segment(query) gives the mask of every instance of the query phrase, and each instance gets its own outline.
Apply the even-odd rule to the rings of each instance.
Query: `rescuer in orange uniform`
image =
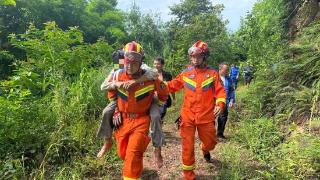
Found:
[[[123,178],[132,180],[139,178],[143,169],[143,155],[150,141],[148,135],[150,122],[149,111],[154,94],[157,93],[159,104],[164,104],[168,97],[169,93],[166,85],[159,80],[149,81],[151,80],[135,85],[126,92],[122,87],[123,83],[117,83],[117,90],[108,92],[110,98],[117,97],[118,107],[122,120],[122,124],[114,133],[117,144],[117,152],[121,159],[124,160],[123,174]],[[121,82],[139,78],[145,72],[141,68],[143,53],[142,46],[133,41],[124,46],[125,60],[124,70],[119,73],[118,81]]]
[[[201,143],[201,147],[204,157],[207,162],[211,161],[210,151],[213,150],[217,142],[216,137],[216,132],[214,124],[215,119],[224,107],[226,102],[226,94],[223,86],[221,83],[218,72],[206,66],[206,59],[209,55],[209,50],[207,44],[201,41],[197,41],[188,51],[192,64],[173,80],[167,83],[170,92],[173,93],[183,88],[185,92],[184,100],[181,111],[180,125],[182,142],[182,155],[184,179],[189,180],[195,179],[195,172],[194,174],[195,162],[194,148],[195,138],[195,132],[197,129]]]

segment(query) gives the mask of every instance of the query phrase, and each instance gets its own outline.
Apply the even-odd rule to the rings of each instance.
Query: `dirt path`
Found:
[[[182,179],[182,175],[181,164],[182,164],[181,157],[181,143],[179,133],[175,128],[173,123],[168,123],[164,125],[163,130],[165,135],[166,141],[166,145],[162,149],[162,154],[164,158],[164,164],[161,169],[157,169],[153,162],[152,156],[153,150],[152,145],[149,145],[147,152],[145,153],[144,162],[144,171],[141,179],[148,180],[156,180],[160,179],[161,180]],[[198,146],[199,142],[198,139],[195,144],[196,164],[196,169],[195,171],[197,175],[197,179],[202,179],[200,180],[207,179],[213,179],[221,166],[221,164],[217,158],[215,157],[212,163],[206,163],[202,156],[202,152]],[[215,156],[214,152],[210,154]],[[218,149],[220,145],[218,145],[216,149]]]
[[[235,135],[235,131],[238,127],[235,125],[239,118],[235,113],[237,111],[230,111],[230,114],[225,133],[227,139],[222,142],[219,142],[211,154],[213,161],[212,163],[207,163],[203,158],[196,132],[195,154],[196,162],[196,167],[195,171],[196,175],[196,179],[201,180],[226,179],[253,179],[259,174],[259,170],[264,168],[254,157],[252,152],[244,147],[244,146],[233,137]],[[182,179],[181,141],[179,132],[175,126],[174,121],[179,115],[181,104],[177,104],[169,109],[164,121],[163,131],[165,135],[165,141],[166,143],[162,149],[162,153],[164,162],[163,167],[159,169],[153,164],[153,150],[152,143],[150,143],[148,148],[144,155],[144,170],[141,179],[146,180],[177,180]],[[178,98],[177,102],[182,102],[182,95],[178,94],[177,98]],[[117,175],[111,176],[110,179],[114,177],[121,177],[121,172],[119,171]],[[120,164],[118,169],[122,169]]]

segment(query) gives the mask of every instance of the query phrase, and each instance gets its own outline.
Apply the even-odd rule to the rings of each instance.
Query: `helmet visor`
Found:
[[[189,48],[188,52],[189,56],[197,56],[201,54],[202,52],[202,50],[200,48],[196,47],[193,47]]]
[[[125,52],[124,56],[128,58],[127,59],[139,61],[143,60],[142,59],[142,55],[136,52],[130,51],[132,52]]]

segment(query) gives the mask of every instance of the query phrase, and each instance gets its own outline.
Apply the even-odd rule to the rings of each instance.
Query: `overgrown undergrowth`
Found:
[[[256,83],[250,87],[240,87],[238,95],[238,113],[235,109],[231,113],[228,131],[231,137],[230,143],[226,143],[218,153],[224,161],[229,161],[230,166],[224,169],[221,178],[232,179],[318,179],[320,174],[320,136],[309,132],[303,125],[297,125],[293,120],[289,126],[287,126],[288,123],[281,118],[269,117],[264,117],[252,119],[246,117],[252,117],[248,114],[259,111],[259,106],[255,106],[254,96],[251,95],[257,85]],[[241,109],[249,106],[252,107],[243,111]],[[247,101],[250,97],[253,101],[253,104]],[[286,128],[284,128],[284,123]]]

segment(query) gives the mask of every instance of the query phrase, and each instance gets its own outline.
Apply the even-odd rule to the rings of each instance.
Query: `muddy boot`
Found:
[[[101,158],[111,149],[112,145],[112,139],[110,138],[108,139],[106,139],[104,144],[97,155],[97,158],[101,159],[99,158]]]
[[[161,148],[155,147],[154,150],[154,161],[157,167],[160,168],[163,166],[163,158],[161,154]]]

